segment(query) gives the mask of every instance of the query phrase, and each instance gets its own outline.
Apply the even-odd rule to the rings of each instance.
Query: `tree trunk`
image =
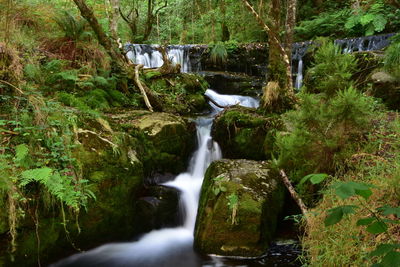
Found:
[[[112,6],[110,21],[110,29],[111,35],[114,40],[118,42],[118,26],[119,12],[120,0],[110,0],[111,8]]]
[[[259,24],[264,28],[268,35],[269,41],[269,55],[267,85],[262,89],[264,90],[263,97],[264,108],[274,112],[282,112],[292,106],[295,100],[294,95],[290,60],[288,53],[282,43],[279,36],[280,28],[280,18],[281,8],[279,0],[272,0],[271,16],[273,20],[272,26],[268,26],[250,4],[247,0],[242,0],[245,6],[249,9],[256,19]]]
[[[74,0],[75,3],[80,11],[81,15],[86,19],[91,27],[95,33],[99,42],[104,48],[110,57],[111,59],[111,71],[118,77],[120,90],[126,93],[128,92],[127,81],[127,63],[126,59],[122,54],[117,46],[113,44],[111,40],[106,34],[99,23],[92,10],[86,4],[85,0]]]
[[[294,30],[296,22],[297,1],[298,0],[288,0],[287,12],[286,21],[286,53],[291,56],[293,42]]]

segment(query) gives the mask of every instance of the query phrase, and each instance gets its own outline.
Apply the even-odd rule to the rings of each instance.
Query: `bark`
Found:
[[[91,8],[89,8],[84,0],[74,0],[75,3],[80,11],[81,15],[86,19],[93,30],[94,31],[99,42],[104,48],[108,54],[111,58],[112,71],[120,75],[126,73],[126,67],[127,63],[124,56],[120,52],[117,46],[113,44],[113,43],[102,28],[94,14]],[[126,87],[124,90],[125,91]]]
[[[120,0],[110,0],[111,8],[112,6],[110,21],[110,30],[112,38],[116,41],[118,41],[118,26],[119,12]]]
[[[279,83],[284,88],[292,95],[293,90],[293,86],[291,68],[290,60],[288,55],[280,40],[278,35],[279,31],[275,31],[277,30],[267,25],[259,15],[249,3],[247,0],[241,0],[244,4],[254,16],[259,24],[267,32],[269,40],[270,45],[270,52],[275,53],[271,49],[276,49],[278,56],[279,54],[280,60],[276,59],[277,64],[283,63],[285,71],[284,76],[285,84]],[[275,6],[279,8],[279,3],[275,2]],[[277,0],[273,0],[273,1],[279,1]],[[268,63],[271,64],[271,62]]]
[[[143,97],[146,105],[149,110],[149,111],[153,112],[153,109],[147,96],[146,91],[140,80],[139,75],[139,71],[142,67],[143,69],[143,65],[136,65],[135,69],[135,73],[134,78],[136,85],[138,86]]]
[[[302,200],[295,190],[285,172],[281,168],[280,173],[281,177],[283,182],[285,186],[288,190],[291,196],[295,201],[299,207],[307,223],[308,223],[307,214],[308,211],[307,208]]]
[[[288,55],[291,55],[293,42],[294,30],[296,22],[297,1],[298,0],[288,0],[287,12],[286,21],[286,51]]]

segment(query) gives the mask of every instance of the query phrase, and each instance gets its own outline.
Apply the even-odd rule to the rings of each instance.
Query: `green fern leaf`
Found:
[[[15,147],[15,153],[14,162],[17,166],[22,167],[29,167],[27,160],[29,152],[29,147],[25,144],[20,144]]]
[[[21,174],[21,179],[22,177],[20,184],[21,186],[25,186],[31,182],[35,181],[39,182],[43,184],[47,184],[47,182],[52,175],[53,171],[53,169],[46,167],[42,167],[44,168],[40,168],[23,171]]]
[[[379,14],[374,17],[373,23],[376,32],[381,32],[385,27],[387,23],[387,20],[383,15]]]

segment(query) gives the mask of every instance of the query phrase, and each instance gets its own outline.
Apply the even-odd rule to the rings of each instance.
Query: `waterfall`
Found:
[[[163,62],[162,55],[157,49],[159,45],[130,44],[129,44],[124,47],[127,52],[127,56],[133,63],[138,64],[142,64],[146,68],[157,68],[162,66]],[[168,57],[172,62],[174,64],[180,64],[182,72],[188,72],[192,71],[189,56],[189,50],[191,46],[177,45],[172,45],[167,47],[167,53]]]
[[[220,148],[216,142],[212,140],[211,131],[213,120],[218,113],[222,110],[211,103],[212,111],[208,116],[196,118],[197,138],[198,146],[190,161],[188,171],[177,176],[174,180],[162,185],[177,188],[181,193],[181,197],[180,201],[185,211],[185,221],[183,226],[152,231],[144,235],[139,241],[126,243],[107,244],[86,252],[74,255],[59,262],[52,265],[53,267],[76,266],[85,266],[107,267],[111,266],[150,267],[173,267],[178,266],[193,267],[202,266],[202,260],[193,250],[193,232],[195,223],[200,190],[206,169],[212,161],[219,159],[222,157]],[[258,107],[259,101],[251,97],[247,97],[234,95],[221,95],[209,89],[205,93],[215,102],[224,106],[237,104],[248,107]]]
[[[343,53],[347,53],[378,50],[382,49],[386,47],[390,44],[390,38],[396,34],[394,32],[389,34],[378,35],[370,36],[353,38],[341,39],[336,40],[333,42],[342,49]],[[313,41],[305,41],[307,42],[295,43],[293,44],[292,57],[292,65],[293,75],[295,78],[295,88],[300,89],[302,85],[303,79],[303,73],[304,69],[303,64],[303,58],[307,52],[310,45],[314,43]]]

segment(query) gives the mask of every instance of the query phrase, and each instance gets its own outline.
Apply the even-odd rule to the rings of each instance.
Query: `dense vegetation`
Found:
[[[269,118],[271,111],[282,120],[285,130],[277,130],[271,155],[277,168],[284,169],[310,209],[303,239],[304,263],[311,266],[361,266],[379,262],[384,266],[396,266],[400,260],[400,210],[400,119],[399,115],[400,51],[400,37],[396,35],[383,55],[374,55],[374,72],[384,73],[389,81],[383,89],[375,87],[370,78],[371,70],[362,64],[370,60],[350,54],[344,54],[332,44],[331,39],[396,32],[400,30],[400,2],[395,0],[341,1],[298,0],[294,41],[318,40],[311,57],[312,63],[305,76],[305,84],[300,93],[279,105],[279,109],[261,109],[258,113]],[[96,198],[83,174],[82,164],[76,156],[81,144],[77,141],[80,126],[96,121],[108,129],[107,115],[124,110],[147,109],[136,83],[115,70],[109,49],[102,44],[97,33],[81,15],[74,2],[67,0],[44,1],[40,0],[2,0],[0,6],[0,204],[6,210],[0,217],[1,240],[9,240],[8,249],[13,253],[17,248],[16,240],[20,223],[30,217],[37,231],[39,214],[54,211],[61,216],[65,234],[69,235],[68,225],[79,221],[71,222],[84,209],[91,209],[88,203]],[[102,28],[111,40],[120,38],[121,42],[172,44],[205,43],[210,45],[211,61],[223,65],[228,54],[232,54],[240,43],[267,42],[270,38],[242,2],[237,0],[164,0],[129,0],[111,1],[87,0]],[[142,83],[147,85],[161,104],[160,110],[185,115],[201,111],[205,100],[201,97],[206,85],[199,77],[188,74],[164,75],[159,72],[140,72]],[[288,1],[249,0],[266,25],[284,25]],[[119,153],[119,136],[107,138],[115,155]],[[274,1],[284,3],[275,17],[270,15]],[[274,93],[267,88],[264,92],[264,104],[273,101]],[[284,26],[276,28],[275,34],[281,41],[286,33]]]

